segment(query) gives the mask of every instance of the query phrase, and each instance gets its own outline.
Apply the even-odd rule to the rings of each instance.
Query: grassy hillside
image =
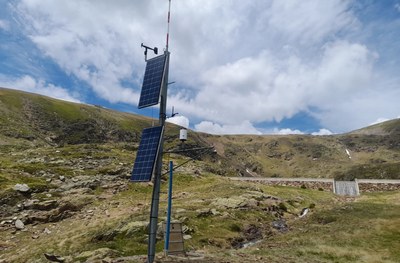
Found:
[[[192,153],[164,155],[164,168],[170,159],[177,165],[188,161],[190,156],[196,159],[177,170],[174,177],[173,218],[184,224],[185,248],[195,262],[399,262],[400,196],[398,192],[364,193],[360,198],[341,198],[327,191],[289,187],[269,186],[256,183],[229,180],[226,176],[324,177],[361,178],[399,178],[399,157],[398,120],[380,124],[380,132],[361,132],[331,136],[216,136],[190,131],[186,148],[213,145],[218,153],[196,156]],[[144,262],[147,246],[148,221],[152,188],[152,183],[130,183],[129,179],[142,129],[151,126],[152,119],[93,106],[66,102],[24,92],[0,89],[0,262],[47,262],[44,253],[53,254],[64,258],[65,262]],[[178,147],[177,137],[179,128],[168,124],[165,149]],[[161,229],[158,234],[157,262],[188,262],[177,258],[163,258],[163,233]],[[165,221],[167,192],[166,177],[162,181],[159,226]],[[15,189],[16,184],[25,184],[30,188],[26,193]],[[299,215],[306,207],[310,212],[300,219]],[[25,225],[19,230],[16,226],[18,219]],[[346,149],[350,152],[351,159],[347,156]]]
[[[333,177],[345,179],[364,178],[400,178],[400,120],[396,119],[361,129],[347,134],[327,136],[295,135],[275,135],[253,136],[249,135],[227,136],[216,136],[200,133],[190,132],[187,147],[205,146],[214,145],[217,151],[217,155],[207,159],[206,169],[210,172],[224,176],[302,177]],[[69,144],[120,142],[136,145],[139,141],[142,129],[151,126],[152,120],[138,115],[118,112],[90,105],[77,104],[19,91],[0,89],[0,144],[7,144],[26,143],[58,145]],[[171,149],[177,147],[178,128],[172,124],[167,127],[166,142],[166,149]]]
[[[138,141],[143,128],[150,126],[151,120],[137,115],[122,113],[96,106],[80,104],[62,101],[39,95],[18,91],[4,89],[0,89],[0,120],[1,124],[0,133],[3,137],[18,138],[26,139],[30,141],[43,142],[51,144],[72,144],[102,142],[113,141]]]
[[[289,187],[274,187],[252,183],[232,181],[209,173],[202,169],[206,163],[198,161],[175,174],[173,208],[173,219],[183,223],[186,236],[185,247],[190,256],[194,254],[202,260],[185,262],[394,262],[399,261],[400,196],[398,192],[365,194],[358,199],[336,197],[330,192]],[[133,157],[123,147],[113,145],[92,147],[65,148],[44,168],[45,173],[37,172],[31,178],[41,178],[46,186],[41,188],[23,178],[12,178],[13,182],[27,182],[34,190],[29,197],[21,197],[13,207],[17,208],[13,213],[1,218],[5,221],[17,216],[26,222],[25,231],[15,231],[13,226],[7,223],[1,226],[0,249],[0,260],[7,262],[45,262],[44,253],[48,253],[63,256],[66,262],[111,262],[112,258],[119,262],[144,262],[147,246],[147,225],[152,187],[148,184],[130,184],[127,179],[127,172],[120,163],[128,165]],[[44,158],[50,154],[46,150],[40,149],[34,153],[19,153],[20,163],[29,163],[32,158]],[[63,182],[58,180],[56,169],[64,167],[66,161],[76,170]],[[163,182],[160,211],[160,222],[165,221],[167,184]],[[157,262],[171,262],[162,257],[163,235],[160,231],[157,246]],[[28,206],[28,200],[38,200],[34,204],[56,203],[56,207],[48,211],[38,205],[34,208]],[[304,207],[311,211],[302,219],[298,216]],[[172,158],[177,164],[186,160],[176,156]],[[94,160],[99,164],[95,167],[89,168]],[[51,183],[45,183],[47,178],[52,178]],[[79,164],[90,163],[83,168]],[[173,258],[172,262],[183,262]],[[25,208],[18,209],[18,204]]]
[[[294,135],[281,136],[277,135],[255,136],[206,136],[207,141],[215,145],[220,157],[219,161],[211,171],[221,175],[238,176],[296,177],[309,177],[320,178],[325,177],[347,179],[361,178],[394,179],[400,178],[400,133],[394,132],[389,134],[379,135],[369,135],[349,134],[326,136]],[[400,128],[400,120],[394,120],[390,124]]]

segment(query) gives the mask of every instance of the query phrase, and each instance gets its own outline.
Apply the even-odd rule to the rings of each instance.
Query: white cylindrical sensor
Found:
[[[187,129],[183,128],[180,129],[180,134],[179,139],[182,141],[186,141],[187,139]]]

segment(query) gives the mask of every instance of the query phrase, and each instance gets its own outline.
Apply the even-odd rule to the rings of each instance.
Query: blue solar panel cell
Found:
[[[140,98],[138,108],[142,108],[151,106],[155,105],[159,103],[160,92],[162,83],[162,79],[164,74],[166,55],[162,55],[151,59],[147,61]]]
[[[152,176],[160,144],[162,132],[163,129],[161,125],[156,127],[148,128],[143,130],[142,136],[136,158],[131,176],[131,181],[140,182],[150,181]]]

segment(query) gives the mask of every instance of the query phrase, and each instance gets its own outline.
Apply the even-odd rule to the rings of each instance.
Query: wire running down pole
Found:
[[[168,198],[167,218],[166,227],[166,231],[165,242],[164,247],[166,255],[168,255],[169,248],[170,232],[171,219],[172,201],[172,194],[173,174],[173,161],[170,161],[169,164],[169,179]]]

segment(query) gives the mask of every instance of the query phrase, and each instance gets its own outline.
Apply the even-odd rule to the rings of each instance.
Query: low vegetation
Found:
[[[177,165],[193,159],[174,173],[173,220],[181,222],[184,226],[185,248],[189,255],[195,255],[200,262],[400,262],[400,193],[395,191],[364,193],[358,198],[338,197],[326,189],[312,189],[303,184],[296,187],[266,185],[258,183],[230,180],[228,176],[313,177],[326,177],[349,180],[357,178],[399,179],[399,121],[396,120],[343,135],[325,136],[216,136],[190,132],[190,140],[181,146],[176,138],[179,128],[170,124],[167,128],[165,148],[214,146],[217,152],[199,155],[191,153],[164,155],[165,168],[170,159]],[[0,256],[0,262],[46,262],[45,253],[63,257],[66,262],[110,262],[114,259],[120,262],[144,262],[147,246],[148,221],[152,189],[152,183],[130,183],[129,178],[140,138],[141,129],[151,125],[152,120],[129,114],[120,113],[93,106],[63,102],[32,94],[0,89]],[[166,219],[167,177],[163,177],[157,250],[157,262],[179,261],[180,258],[163,258],[163,233],[161,225]],[[22,192],[14,189],[16,184],[26,184],[30,191]],[[18,230],[15,225],[18,218],[25,226]]]

